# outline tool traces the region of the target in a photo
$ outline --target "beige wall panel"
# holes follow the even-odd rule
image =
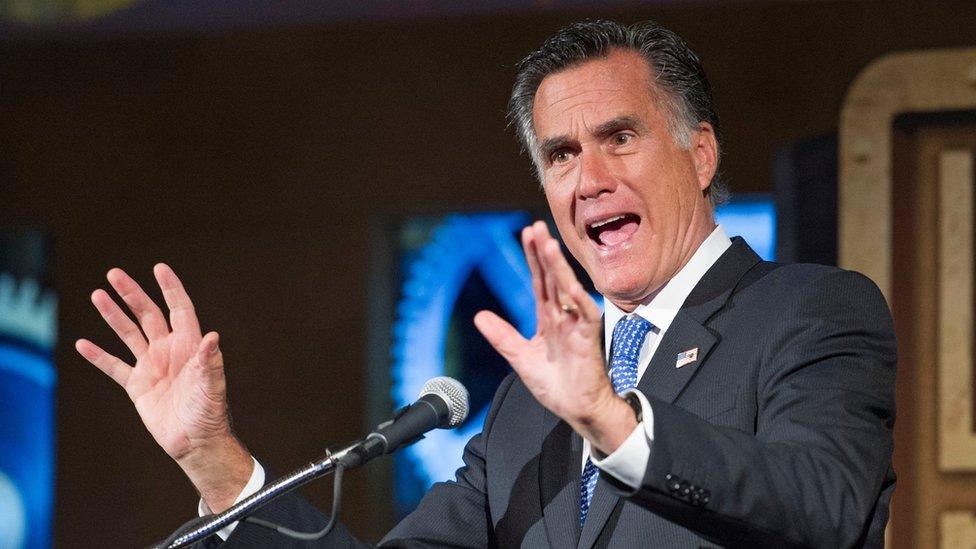
[[[841,115],[840,136],[840,183],[838,191],[839,236],[838,249],[839,265],[865,273],[878,284],[890,301],[891,281],[891,140],[892,122],[898,114],[909,112],[929,112],[971,109],[976,105],[976,48],[892,54],[881,58],[863,71],[849,90]]]
[[[976,471],[976,436],[973,432],[973,260],[973,156],[970,150],[947,150],[941,154],[939,169],[940,191],[940,229],[939,340],[939,465],[943,471]]]
[[[942,549],[972,549],[976,548],[976,516],[968,512],[946,512],[941,515],[941,544]]]
[[[969,441],[972,436],[973,223],[972,190],[972,129],[962,127],[895,131],[895,120],[902,115],[976,110],[976,48],[890,54],[865,68],[850,88],[841,113],[839,154],[838,225],[838,264],[864,273],[878,284],[895,313],[899,339],[898,410],[895,465],[899,480],[889,526],[889,547],[971,547],[958,542],[968,538],[976,496]]]

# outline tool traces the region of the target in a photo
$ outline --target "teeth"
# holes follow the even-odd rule
[[[624,218],[626,215],[619,215],[614,217],[601,221],[591,224],[590,227],[594,229],[598,228],[604,225]]]

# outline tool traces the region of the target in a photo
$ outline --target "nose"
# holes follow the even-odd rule
[[[612,193],[616,187],[616,181],[606,159],[599,149],[584,150],[579,156],[577,194],[579,199],[594,199],[605,193]]]

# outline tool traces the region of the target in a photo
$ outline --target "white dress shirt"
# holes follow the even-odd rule
[[[638,361],[638,380],[642,377],[661,339],[674,319],[685,300],[707,271],[730,246],[732,242],[719,224],[700,246],[686,265],[648,302],[640,305],[631,313],[641,316],[653,325],[640,350]],[[645,396],[634,389],[630,389],[640,400],[643,410],[643,420],[616,451],[602,458],[592,454],[589,441],[584,440],[581,467],[585,465],[586,457],[590,456],[594,464],[632,488],[638,488],[641,484],[650,455],[653,438],[653,411]],[[628,315],[606,299],[605,304],[605,346],[608,356],[611,348],[613,330],[619,320]],[[264,468],[255,460],[252,475],[234,503],[238,503],[261,488],[265,482]],[[238,523],[234,522],[217,533],[225,541]],[[197,510],[202,517],[211,511],[201,499]]]

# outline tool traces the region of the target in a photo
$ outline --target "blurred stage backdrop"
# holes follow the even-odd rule
[[[290,470],[331,446],[357,438],[414,397],[426,378],[444,373],[460,378],[472,392],[472,417],[455,432],[436,432],[407,451],[352,473],[345,480],[342,517],[355,534],[376,542],[432,482],[451,477],[466,438],[477,430],[496,384],[509,371],[469,322],[478,308],[494,309],[527,333],[533,328],[526,270],[515,236],[523,223],[548,216],[545,200],[504,116],[516,62],[556,29],[580,18],[655,19],[681,34],[704,59],[724,128],[722,171],[735,200],[719,214],[729,233],[742,235],[767,258],[856,266],[877,280],[893,305],[901,343],[895,464],[899,475],[891,531],[892,547],[964,547],[976,537],[976,393],[972,368],[973,299],[971,255],[940,252],[943,241],[971,250],[972,161],[976,131],[976,12],[972,1],[738,0],[339,1],[0,0],[0,547],[140,547],[162,538],[196,512],[196,495],[179,470],[150,440],[123,391],[74,352],[74,339],[87,337],[122,357],[128,354],[88,301],[110,267],[123,267],[159,299],[150,270],[158,260],[172,264],[192,296],[204,329],[220,331],[236,432],[256,457],[276,471]],[[328,481],[302,489],[315,503],[328,507]]]
[[[11,232],[0,231],[0,419],[0,517],[0,548],[42,548],[51,545],[52,508],[54,484],[55,430],[54,420],[56,372],[53,362],[53,351],[56,341],[56,322],[57,310],[47,258],[47,241],[40,233],[23,231]]]

